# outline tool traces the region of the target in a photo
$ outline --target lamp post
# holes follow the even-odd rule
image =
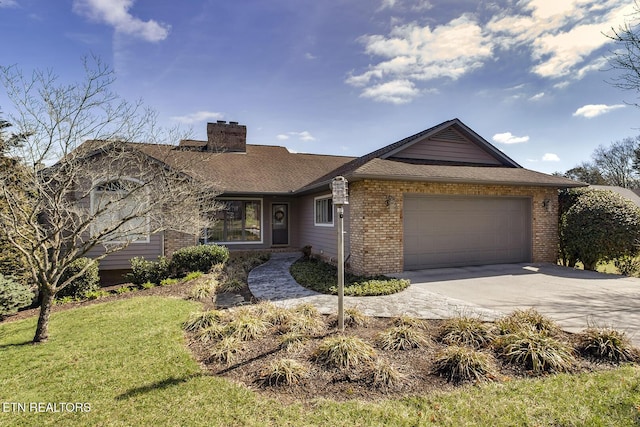
[[[344,220],[344,205],[348,204],[348,182],[343,176],[338,176],[333,179],[330,185],[332,192],[332,200],[338,215],[338,299],[338,328],[342,333],[344,330]]]

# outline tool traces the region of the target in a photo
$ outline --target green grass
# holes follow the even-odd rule
[[[301,285],[321,293],[328,294],[337,295],[338,291],[337,267],[315,259],[300,259],[290,266],[290,272],[293,278]],[[344,290],[344,295],[353,296],[366,296],[387,295],[399,292],[407,288],[410,284],[409,280],[392,278],[383,275],[371,276],[361,276],[348,273],[345,273]]]
[[[182,325],[191,312],[201,309],[197,303],[173,298],[151,297],[137,297],[129,299],[95,305],[52,314],[51,341],[38,345],[29,344],[35,329],[35,318],[0,324],[0,404],[14,402],[86,402],[91,405],[89,413],[20,413],[0,410],[0,426],[120,426],[143,425],[222,426],[271,426],[290,425],[323,426],[383,425],[394,426],[425,425],[451,426],[576,425],[603,426],[637,426],[640,420],[640,367],[633,365],[594,373],[575,375],[562,374],[541,378],[461,387],[452,392],[437,392],[419,396],[369,403],[358,401],[337,403],[323,400],[310,405],[296,404],[288,405],[273,399],[264,398],[247,388],[203,372],[187,350]]]

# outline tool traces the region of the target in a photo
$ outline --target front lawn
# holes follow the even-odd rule
[[[357,401],[337,402],[321,400],[308,404],[284,404],[280,401],[263,397],[246,387],[218,377],[205,374],[189,352],[182,326],[189,314],[202,306],[198,303],[172,298],[155,296],[131,298],[54,313],[51,322],[51,341],[37,345],[31,344],[36,318],[0,323],[0,426],[26,425],[31,426],[141,425],[226,426],[316,425],[350,426],[355,425],[434,425],[445,426],[478,425],[506,426],[521,425],[600,425],[635,426],[640,422],[640,368],[635,365],[576,375],[562,374],[539,378],[464,386],[448,392],[441,391],[372,402]],[[84,403],[85,412],[29,412],[30,403],[52,404],[62,402]],[[20,403],[28,411],[22,413]],[[59,410],[64,406],[48,407]]]
[[[328,294],[337,295],[338,289],[337,267],[316,259],[312,258],[310,259],[301,259],[292,264],[290,268],[290,272],[292,276],[300,285],[321,293]],[[399,292],[407,288],[410,284],[409,280],[392,278],[383,275],[371,276],[361,276],[352,274],[345,272],[344,295],[353,296],[364,296],[387,295]]]

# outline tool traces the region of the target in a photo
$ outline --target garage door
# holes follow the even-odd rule
[[[529,262],[531,258],[531,203],[529,198],[483,197],[404,196],[404,266],[406,270],[416,269],[476,265],[506,263]]]

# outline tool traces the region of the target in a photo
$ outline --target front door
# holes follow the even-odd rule
[[[288,245],[289,243],[288,212],[289,204],[272,204],[272,245]]]

